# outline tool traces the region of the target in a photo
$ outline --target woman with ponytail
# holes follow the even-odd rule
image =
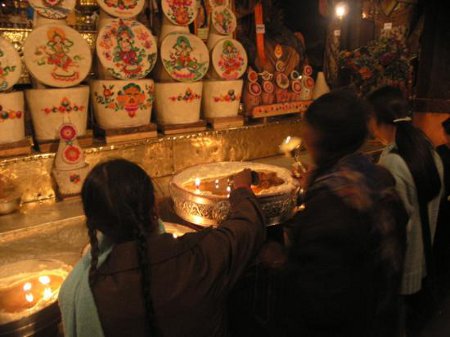
[[[374,134],[386,147],[380,158],[380,164],[389,169],[396,181],[396,188],[401,197],[409,217],[407,229],[407,246],[400,294],[409,295],[405,299],[410,312],[419,310],[422,304],[414,305],[423,287],[426,276],[432,279],[434,266],[431,247],[435,231],[440,201],[443,194],[443,168],[441,160],[430,142],[421,130],[413,126],[408,103],[404,98],[401,90],[393,87],[386,86],[379,89],[369,95],[368,99],[373,108],[373,117],[370,125]],[[422,317],[410,317],[411,324],[423,321]]]
[[[159,222],[155,206],[154,188],[150,177],[137,165],[122,159],[117,159],[102,163],[93,168],[83,185],[82,198],[91,249],[75,267],[60,289],[59,302],[62,314],[65,336],[114,337],[125,336],[142,337],[146,336],[175,337],[228,336],[225,307],[228,292],[253,258],[264,239],[264,220],[256,199],[250,188],[251,174],[248,169],[234,176],[234,188],[230,195],[231,217],[217,228],[189,234],[177,239],[168,234],[164,234]]]

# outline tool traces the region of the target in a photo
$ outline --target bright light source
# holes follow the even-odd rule
[[[50,282],[50,278],[48,276],[44,275],[42,276],[40,276],[39,279],[40,283],[44,285],[48,285]]]
[[[340,2],[336,4],[335,10],[336,16],[340,19],[342,19],[347,13],[347,7],[346,3],[342,2]]]
[[[24,284],[23,289],[26,293],[28,291],[31,290],[32,286],[32,284],[30,282],[28,282]]]
[[[48,300],[53,296],[53,292],[52,292],[51,288],[45,288],[43,294],[43,298],[44,300]]]
[[[29,293],[28,292],[25,296],[25,297],[27,301],[28,302],[30,303],[34,301],[34,297],[33,294]]]

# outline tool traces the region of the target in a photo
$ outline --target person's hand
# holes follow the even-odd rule
[[[232,185],[233,189],[243,188],[250,189],[250,187],[252,183],[252,174],[250,169],[244,169],[244,170],[238,173],[233,176],[233,183]]]

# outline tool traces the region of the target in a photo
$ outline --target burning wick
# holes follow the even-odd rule
[[[43,298],[45,300],[49,300],[52,296],[53,294],[51,288],[46,288],[44,289]]]
[[[28,291],[31,290],[32,286],[32,284],[30,282],[28,282],[24,284],[23,289],[26,293]]]
[[[33,294],[29,293],[25,294],[25,299],[30,303],[34,301],[34,297]]]
[[[227,197],[229,197],[231,192],[231,187],[229,186],[227,186],[227,190],[226,188],[228,194]]]
[[[44,285],[48,285],[50,282],[50,278],[48,276],[44,275],[45,276],[40,276],[39,278],[39,282]]]
[[[218,189],[219,189],[219,181],[217,178],[215,181],[215,188]]]
[[[200,187],[199,189],[201,182],[200,178],[196,178],[195,181],[195,185],[196,189],[195,193],[199,194],[200,192]]]

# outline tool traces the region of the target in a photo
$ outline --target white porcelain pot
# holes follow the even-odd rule
[[[179,82],[181,83],[155,83],[155,95],[156,93],[155,107],[157,114],[158,123],[165,125],[181,124],[194,123],[200,120],[200,113],[202,92],[203,82],[185,83]]]
[[[237,80],[233,81],[204,81],[203,91],[202,110],[205,117],[207,118],[228,117],[237,116],[242,93],[243,80]]]
[[[36,139],[41,141],[58,139],[58,130],[62,123],[67,122],[73,123],[78,131],[78,136],[83,136],[86,132],[88,111],[89,95],[89,86],[77,86],[79,87],[55,89],[34,89],[26,90],[25,94],[28,108],[31,113]]]
[[[11,93],[0,93],[0,144],[13,143],[25,139],[24,120],[24,101],[23,92],[13,92]]]
[[[87,164],[83,167],[78,169],[66,170],[61,170],[54,168],[52,173],[58,185],[59,191],[62,195],[69,195],[80,194],[83,183],[86,177],[89,172],[89,167]]]
[[[96,80],[91,82],[91,95],[96,121],[101,128],[108,129],[140,126],[149,124],[150,122],[154,97],[154,82],[150,79],[142,80]]]

